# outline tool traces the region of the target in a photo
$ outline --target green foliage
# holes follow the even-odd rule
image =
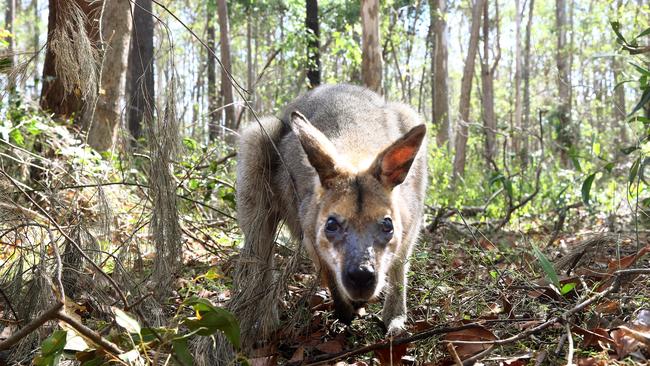
[[[560,284],[559,278],[552,264],[536,245],[532,246],[533,253],[537,259],[550,283],[554,285],[558,290],[562,288]]]
[[[188,327],[193,334],[205,336],[210,336],[218,331],[222,331],[229,341],[238,349],[240,348],[240,331],[237,319],[229,312],[222,308],[215,307],[209,300],[195,297],[192,297],[184,302],[184,305],[191,306],[196,312],[196,317],[188,317],[183,320],[183,324]]]
[[[59,360],[64,350],[66,343],[66,338],[67,334],[66,331],[60,330],[55,331],[47,338],[42,342],[40,355],[34,359],[34,364],[37,366],[55,366],[59,364]]]

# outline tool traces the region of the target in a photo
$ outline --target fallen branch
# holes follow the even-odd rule
[[[54,320],[59,310],[63,307],[63,303],[59,302],[46,311],[19,330],[13,334],[4,341],[0,343],[0,351],[7,350],[17,343],[26,336],[40,327],[48,321]]]
[[[82,324],[82,323],[68,315],[62,312],[56,312],[55,317],[62,321],[66,323],[73,328],[79,333],[85,337],[93,341],[97,345],[114,355],[118,356],[124,352],[121,349],[111,342],[102,337],[100,334]]]
[[[417,333],[411,336],[393,339],[392,343],[389,339],[385,339],[379,342],[373,344],[334,354],[321,355],[306,361],[305,366],[312,366],[330,363],[334,361],[353,356],[366,353],[371,351],[383,349],[388,349],[392,346],[397,346],[429,338],[436,335],[449,333],[457,331],[479,327],[481,323],[477,322],[455,327],[441,327],[431,328]]]

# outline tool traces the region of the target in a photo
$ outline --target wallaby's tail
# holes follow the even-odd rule
[[[277,304],[278,298],[271,289],[273,277],[272,271],[275,235],[281,218],[278,197],[274,197],[272,188],[273,172],[279,166],[279,157],[276,149],[283,132],[282,122],[273,116],[261,119],[260,124],[254,123],[242,132],[238,146],[237,183],[237,207],[238,221],[245,238],[245,242],[234,277],[233,292],[229,307],[239,319],[244,346],[250,346],[253,339],[266,339],[278,324]]]
[[[283,126],[281,121],[273,117],[267,117],[260,120],[261,124],[253,123],[242,131],[238,142],[237,153],[237,209],[238,221],[245,240],[233,277],[233,290],[227,307],[232,311],[240,323],[242,347],[245,352],[251,348],[255,340],[267,339],[277,326],[278,322],[277,303],[279,299],[272,287],[273,275],[272,271],[275,235],[281,218],[278,199],[273,193],[272,188],[273,169],[277,169],[279,157],[275,147],[282,136]],[[215,350],[212,343],[207,341],[196,344],[194,348],[197,366],[231,364],[234,356],[233,349],[223,336],[218,336]]]

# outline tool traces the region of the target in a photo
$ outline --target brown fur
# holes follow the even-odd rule
[[[383,318],[390,333],[402,331],[406,317],[406,276],[408,260],[419,231],[426,184],[426,151],[425,130],[417,113],[405,105],[385,102],[381,97],[366,89],[348,85],[336,85],[317,88],[289,104],[280,120],[268,117],[262,121],[262,127],[255,123],[243,131],[239,141],[237,191],[238,217],[245,240],[235,279],[233,296],[230,305],[240,319],[244,344],[251,347],[253,340],[267,337],[278,322],[276,306],[281,294],[274,282],[273,252],[274,240],[279,223],[284,221],[294,238],[300,238],[335,301],[336,314],[342,321],[351,322],[357,308],[381,293],[385,296]]]

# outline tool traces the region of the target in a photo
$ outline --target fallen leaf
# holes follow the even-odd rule
[[[277,355],[273,355],[271,356],[266,357],[250,358],[248,363],[252,366],[273,366],[277,365]]]
[[[374,351],[375,356],[379,359],[381,365],[402,365],[401,359],[406,355],[408,348],[409,344],[402,344],[395,346],[391,345],[389,348],[379,349]]]
[[[289,361],[289,363],[301,363],[304,359],[304,347],[299,347],[294,353]]]
[[[472,343],[472,344],[453,343],[453,341],[471,341],[476,342],[497,340],[497,337],[489,330],[481,326],[477,326],[475,327],[453,332],[446,334],[443,340],[452,342],[459,357],[463,360],[491,347],[491,344]]]
[[[610,336],[607,330],[602,328],[587,329],[577,326],[572,327],[572,332],[582,335],[584,337],[582,343],[582,348],[595,348],[601,350],[609,349],[612,347],[616,347],[616,343]]]
[[[595,310],[597,313],[604,314],[612,314],[617,313],[620,309],[620,304],[618,301],[612,300],[605,300],[596,305]]]
[[[646,326],[650,327],[650,310],[644,309],[640,311],[639,312],[633,322],[633,324],[642,326]]]
[[[339,353],[339,352],[343,351],[343,345],[341,341],[337,339],[333,340],[332,340],[322,343],[321,343],[315,346],[316,349],[324,353],[331,354]]]

